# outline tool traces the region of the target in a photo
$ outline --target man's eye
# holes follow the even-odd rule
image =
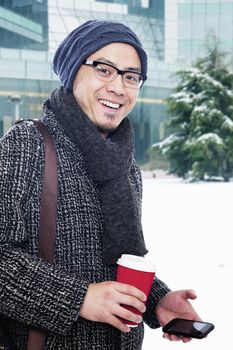
[[[126,74],[125,78],[128,80],[132,82],[138,82],[139,80],[139,76],[137,74],[133,74],[130,73]]]
[[[99,73],[103,75],[107,75],[105,76],[110,75],[111,75],[111,73],[109,69],[105,67],[99,66],[96,67],[96,68]]]

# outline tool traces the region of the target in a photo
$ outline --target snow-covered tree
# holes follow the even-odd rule
[[[182,70],[177,73],[178,81],[174,93],[170,96],[166,100],[171,117],[168,124],[172,134],[162,141],[153,146],[159,148],[167,157],[170,161],[171,165],[171,172],[176,174],[181,177],[190,179],[195,181],[220,177],[225,181],[229,181],[233,174],[233,74],[231,74],[223,63],[223,54],[219,53],[217,47],[210,49],[206,57],[197,60],[191,68]]]

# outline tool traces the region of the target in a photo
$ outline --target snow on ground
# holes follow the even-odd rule
[[[154,261],[157,267],[157,275],[174,290],[178,289],[193,288],[199,297],[192,303],[204,321],[215,323],[215,328],[205,340],[193,340],[187,344],[179,342],[171,342],[162,338],[162,329],[152,330],[146,326],[143,350],[150,350],[154,349],[161,350],[205,350],[222,349],[227,350],[231,348],[232,338],[233,286],[233,259],[231,237],[232,228],[233,196],[233,183],[184,183],[176,179],[147,179],[142,180],[144,184],[143,201],[143,220],[144,232],[150,259]]]

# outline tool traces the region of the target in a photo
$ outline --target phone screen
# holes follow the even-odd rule
[[[199,321],[195,321],[183,319],[175,319],[170,322],[164,327],[163,326],[163,331],[166,333],[173,334],[179,336],[183,336],[201,339],[201,338],[205,337],[208,333],[214,329],[214,325],[211,323],[203,322]]]

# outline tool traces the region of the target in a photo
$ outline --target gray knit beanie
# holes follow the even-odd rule
[[[127,26],[121,23],[107,21],[89,20],[72,31],[62,42],[59,46],[55,54],[53,62],[53,67],[54,71],[58,76],[65,87],[72,92],[73,88],[73,84],[76,74],[84,60],[89,57],[89,56],[103,47],[109,44],[117,42],[126,43],[132,45],[136,50],[140,58],[141,64],[141,72],[145,77],[147,73],[147,55],[142,47],[141,43],[135,33]]]

